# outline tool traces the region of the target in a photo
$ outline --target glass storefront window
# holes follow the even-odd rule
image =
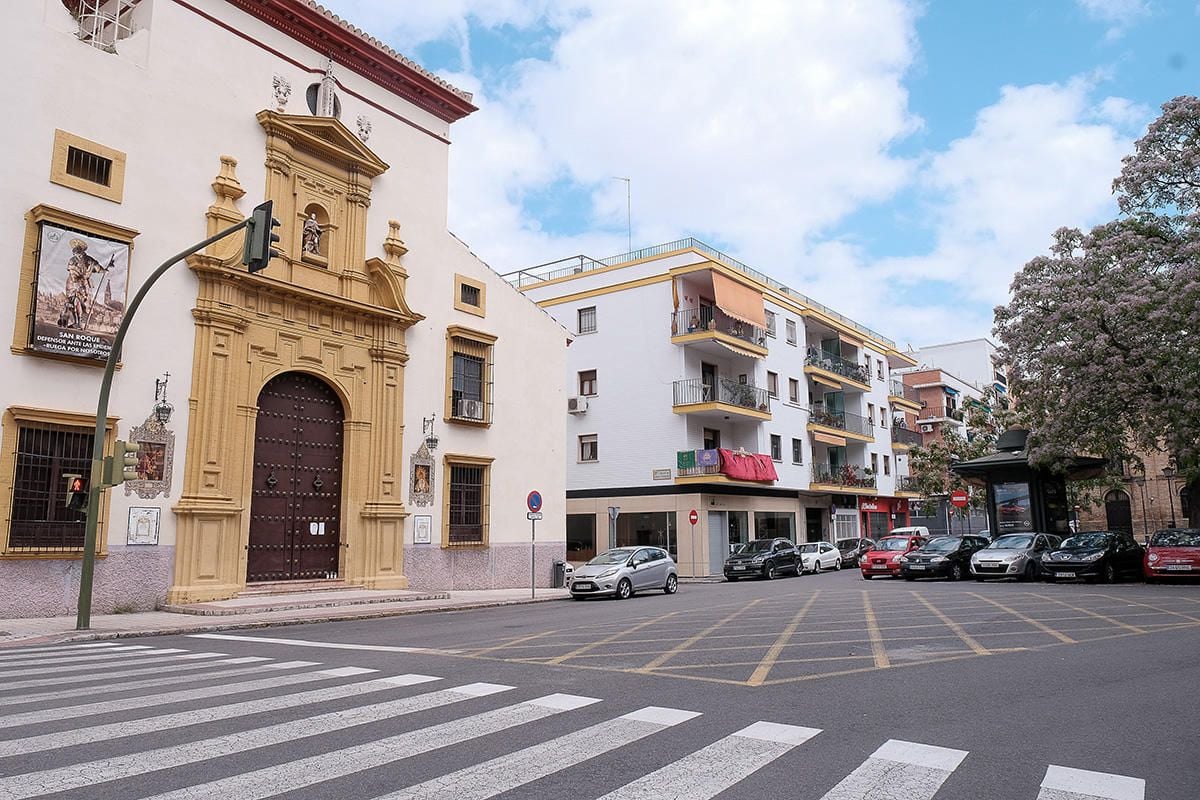
[[[785,538],[795,542],[795,514],[790,512],[755,512],[755,539]]]
[[[667,550],[677,562],[677,542],[674,524],[675,512],[647,512],[645,513],[621,514],[617,521],[617,547],[646,546],[656,546]]]
[[[588,561],[596,555],[596,514],[567,514],[566,519],[566,558],[570,561]]]

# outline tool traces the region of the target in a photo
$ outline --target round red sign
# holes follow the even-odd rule
[[[689,512],[689,521],[691,525],[696,525],[698,521],[698,516],[697,511],[694,509]]]
[[[963,490],[956,490],[950,494],[950,500],[951,504],[958,508],[966,508],[969,503],[969,495],[967,491]]]

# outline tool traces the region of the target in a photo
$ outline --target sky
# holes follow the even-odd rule
[[[1012,277],[1027,261],[1046,252],[1056,228],[1093,226],[1118,215],[1111,188],[1125,156],[1164,102],[1200,87],[1200,0],[437,0],[320,0],[327,8],[460,88],[473,92],[478,111],[452,126],[449,225],[490,267],[502,273],[580,254],[601,257],[693,236],[897,341],[900,349],[990,335],[993,307],[1005,302]]]

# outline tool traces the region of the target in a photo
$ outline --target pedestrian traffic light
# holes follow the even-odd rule
[[[273,232],[273,228],[279,226],[280,222],[273,217],[273,201],[268,200],[254,208],[246,226],[245,241],[242,261],[250,273],[255,273],[267,267],[271,258],[281,255],[281,253],[273,249],[271,245],[280,240],[279,235]]]
[[[64,505],[68,508],[75,511],[85,511],[87,507],[88,495],[88,480],[82,476],[69,474],[64,476],[67,480],[64,498]]]

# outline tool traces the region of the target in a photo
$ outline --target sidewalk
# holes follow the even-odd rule
[[[189,614],[160,611],[107,615],[92,615],[90,630],[76,631],[74,616],[0,620],[0,648],[24,645],[108,639],[148,635],[162,635],[247,628],[257,628],[345,620],[369,619],[427,612],[461,610],[569,599],[567,589],[538,589],[535,597],[525,588],[432,593],[412,592],[411,597],[391,602],[374,602],[274,610],[249,610],[239,613]],[[391,598],[402,593],[388,592]]]

